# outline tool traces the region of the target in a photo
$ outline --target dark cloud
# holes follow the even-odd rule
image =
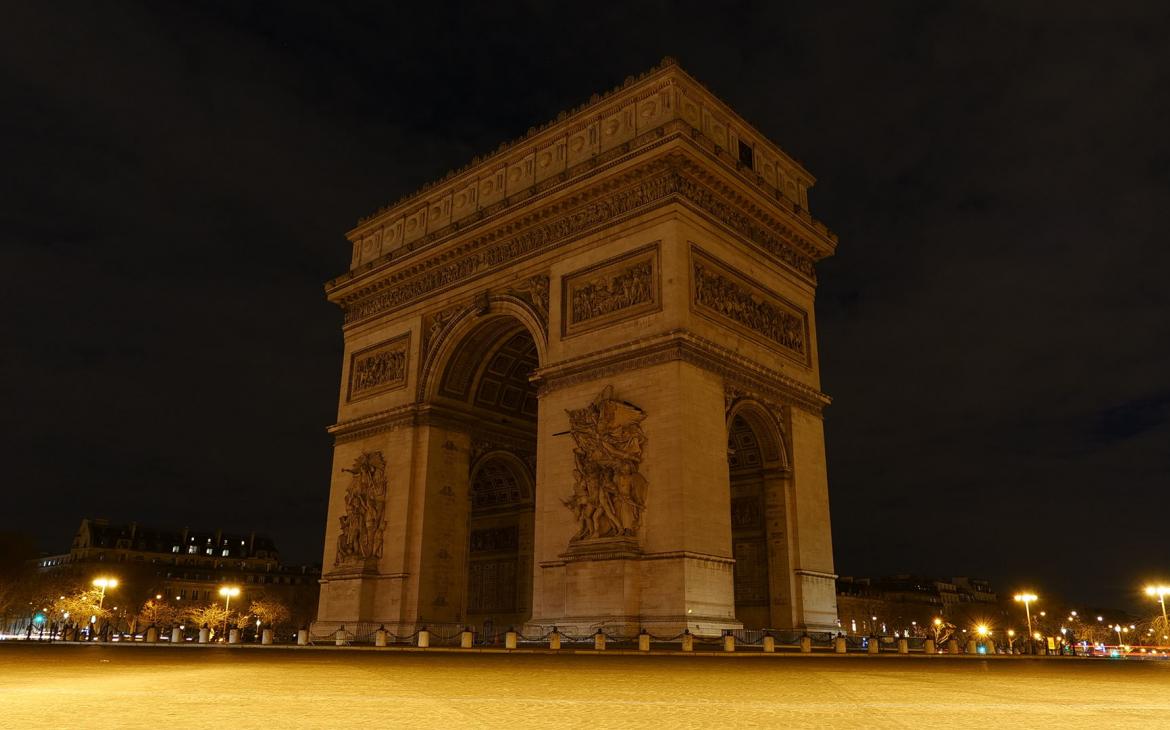
[[[7,528],[34,526],[46,547],[62,548],[80,515],[270,530],[294,560],[318,560],[330,460],[324,426],[333,420],[340,355],[339,315],[322,297],[321,282],[345,270],[350,255],[342,234],[356,219],[670,54],[819,177],[811,207],[842,237],[838,256],[822,264],[818,312],[825,389],[836,399],[826,416],[838,570],[861,574],[915,571],[989,576],[1005,589],[1024,581],[1107,604],[1164,564],[1170,543],[1156,521],[1169,512],[1170,260],[1164,216],[1170,205],[1168,11],[1158,3],[634,4],[579,8],[549,3],[400,6],[229,2],[182,5],[35,4],[7,9],[0,33],[0,215],[6,315],[0,321]]]

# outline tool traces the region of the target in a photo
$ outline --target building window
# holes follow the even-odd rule
[[[188,554],[193,554],[197,553],[198,549],[196,545],[192,545],[188,547]]]
[[[225,557],[229,556],[230,552],[230,550],[226,548],[225,547],[222,551],[222,556]]]
[[[180,545],[176,545],[172,546],[172,553],[179,553],[180,549]]]
[[[739,150],[739,161],[750,169],[754,169],[754,151],[752,147],[741,140],[738,142]]]

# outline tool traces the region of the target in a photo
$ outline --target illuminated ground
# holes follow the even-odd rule
[[[31,728],[295,728],[436,727],[452,730],[464,728],[757,727],[1165,727],[1170,720],[1170,662],[1093,660],[951,659],[945,657],[763,656],[746,657],[456,654],[210,647],[86,646],[39,646],[0,641],[0,727]]]

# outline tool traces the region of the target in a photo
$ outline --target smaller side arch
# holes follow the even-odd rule
[[[741,418],[750,428],[758,440],[764,468],[775,469],[787,472],[791,470],[791,462],[782,426],[771,410],[763,404],[753,399],[741,399],[733,404],[726,414],[726,427],[730,437],[733,433],[737,418]]]

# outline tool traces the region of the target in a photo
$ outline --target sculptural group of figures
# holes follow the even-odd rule
[[[404,377],[407,355],[405,349],[396,349],[377,353],[359,360],[355,365],[352,377],[352,391],[358,392],[379,386],[384,383],[400,380]]]
[[[696,300],[701,304],[763,335],[789,349],[803,354],[805,350],[804,325],[801,317],[781,309],[770,302],[743,289],[735,283],[696,263],[695,268]]]
[[[572,321],[580,322],[649,301],[652,295],[651,284],[652,266],[650,262],[641,262],[614,276],[605,276],[592,280],[573,290],[572,297]]]
[[[381,451],[362,453],[355,461],[353,469],[342,469],[353,476],[345,496],[345,512],[341,518],[336,563],[351,559],[380,558],[382,554],[387,486],[385,471],[386,463]]]
[[[572,542],[593,538],[637,536],[646,504],[647,482],[638,471],[646,438],[640,426],[646,414],[637,407],[613,397],[612,387],[608,387],[586,408],[568,411],[571,433],[576,445],[573,495],[563,503],[574,513],[579,528]]]

